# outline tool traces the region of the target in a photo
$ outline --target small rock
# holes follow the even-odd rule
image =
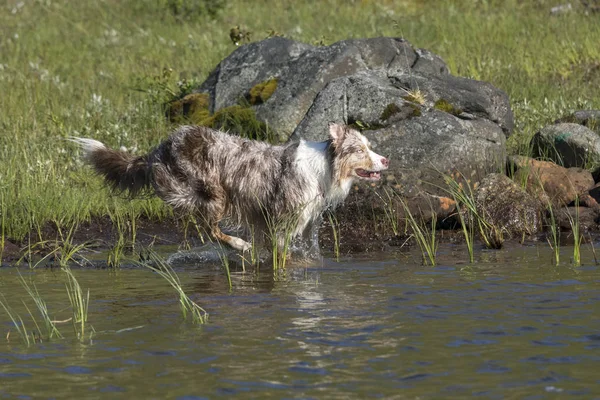
[[[578,110],[569,115],[568,115],[557,120],[556,123],[574,123],[585,126],[599,134],[600,132],[600,110]]]
[[[543,208],[539,201],[529,194],[512,180],[503,174],[494,173],[485,177],[475,191],[475,198],[479,213],[484,216],[489,223],[510,237],[519,237],[523,235],[531,235],[536,233],[541,229]]]
[[[557,223],[562,231],[571,231],[576,221],[579,225],[580,232],[586,232],[591,230],[596,231],[598,230],[598,223],[596,222],[598,217],[598,212],[592,208],[571,206],[573,207],[566,207],[561,209],[556,213],[557,219]]]
[[[565,14],[570,12],[574,9],[573,8],[571,3],[565,3],[567,4],[558,5],[551,8],[550,13],[554,15],[563,14]]]
[[[534,135],[532,142],[532,149],[535,158],[549,160],[554,162],[567,168],[572,167],[586,167],[589,163],[600,159],[600,137],[592,130],[584,126],[574,123],[560,123],[553,125],[547,126]]]
[[[519,156],[511,156],[509,159],[510,167],[514,172],[513,180],[516,182],[524,185],[529,193],[535,196],[543,204],[548,205],[551,200],[553,207],[560,207],[568,205],[577,199],[578,196],[586,194],[594,185],[594,180],[590,172],[580,168],[565,168],[548,161],[535,160],[527,157]]]
[[[20,253],[20,249],[18,246],[7,240],[6,241],[5,239],[4,244],[2,251],[2,256],[3,260],[0,260],[0,262],[4,260],[13,260],[19,257]]]

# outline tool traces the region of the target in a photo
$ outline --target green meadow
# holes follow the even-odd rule
[[[21,241],[28,235],[39,241],[42,229],[50,223],[64,232],[80,223],[108,215],[116,224],[141,218],[161,221],[172,214],[158,199],[130,201],[110,194],[91,170],[83,164],[74,145],[66,140],[70,136],[91,137],[112,146],[142,153],[159,143],[174,127],[165,119],[164,104],[202,81],[217,63],[236,48],[229,36],[231,28],[238,25],[246,40],[256,41],[275,34],[310,43],[327,44],[353,37],[402,36],[416,47],[425,48],[443,57],[453,74],[491,82],[509,94],[517,126],[508,144],[511,153],[528,153],[529,138],[541,127],[576,109],[600,109],[600,14],[588,13],[576,1],[571,12],[552,16],[550,8],[562,2],[545,0],[476,0],[334,1],[148,0],[135,1],[99,0],[41,0],[31,1],[9,0],[0,5],[0,203],[1,240]]]

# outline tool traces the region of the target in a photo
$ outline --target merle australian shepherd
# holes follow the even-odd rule
[[[275,221],[291,214],[295,215],[294,225],[290,231],[292,237],[307,236],[327,208],[336,206],[346,198],[355,179],[375,181],[380,179],[382,170],[388,169],[388,160],[372,151],[368,140],[356,130],[337,124],[329,124],[329,140],[321,142],[301,141],[278,146],[234,136],[205,127],[184,125],[148,154],[139,156],[111,149],[93,139],[73,138],[84,150],[87,160],[112,188],[134,196],[150,189],[179,213],[191,213],[199,218],[214,238],[240,251],[250,250],[251,245],[243,239],[223,233],[218,223],[226,218],[232,218],[238,223],[251,225],[265,231],[268,220]]]

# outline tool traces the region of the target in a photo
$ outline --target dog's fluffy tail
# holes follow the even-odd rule
[[[106,183],[115,190],[121,192],[127,192],[133,197],[151,186],[151,167],[148,161],[148,156],[134,156],[123,151],[114,150],[107,147],[102,143],[94,139],[72,137],[69,140],[78,144],[84,152],[86,161],[94,168],[97,173],[104,177]]]

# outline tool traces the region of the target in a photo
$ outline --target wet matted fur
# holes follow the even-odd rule
[[[242,239],[224,234],[218,225],[226,217],[241,225],[253,225],[254,232],[267,231],[267,224],[294,215],[294,225],[291,230],[292,237],[308,236],[314,224],[319,222],[324,211],[341,203],[348,194],[354,179],[379,180],[381,171],[387,169],[389,160],[371,151],[369,141],[357,131],[338,124],[331,124],[329,128],[330,139],[322,142],[301,141],[278,146],[242,138],[201,126],[182,126],[161,144],[146,155],[138,156],[109,148],[99,141],[83,138],[73,138],[84,150],[86,159],[113,189],[127,192],[133,196],[149,189],[180,213],[191,213],[203,222],[214,238],[242,251],[250,249],[251,245]]]

